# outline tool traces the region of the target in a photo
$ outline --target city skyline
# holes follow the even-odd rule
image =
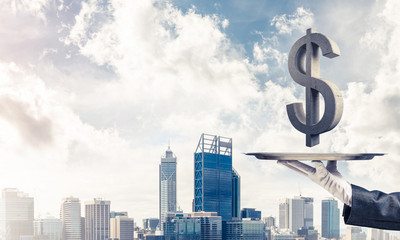
[[[399,128],[400,56],[397,45],[400,40],[399,0],[318,1],[206,1],[173,0],[169,1],[72,1],[50,0],[24,1],[9,0],[0,5],[0,127],[0,153],[3,160],[0,172],[0,189],[12,187],[28,193],[35,199],[34,217],[50,215],[58,216],[62,199],[73,195],[82,201],[100,197],[112,201],[112,209],[127,211],[138,220],[158,216],[158,164],[170,138],[173,151],[179,158],[177,193],[180,207],[186,212],[191,211],[193,195],[193,154],[199,136],[202,132],[233,138],[233,164],[241,179],[241,208],[255,208],[267,216],[278,216],[279,199],[300,195],[314,198],[314,222],[320,222],[321,200],[330,195],[312,182],[271,161],[261,161],[241,153],[258,151],[279,152],[384,152],[389,154],[373,161],[341,162],[338,167],[346,180],[371,190],[378,189],[387,192],[398,191],[396,169],[400,168],[400,132]],[[321,76],[334,83],[341,89],[344,105],[343,119],[333,131],[322,135],[320,145],[310,149],[304,146],[304,135],[294,130],[287,117],[285,105],[294,102],[304,102],[304,88],[294,83],[287,71],[287,56],[293,43],[310,27],[328,36],[338,43],[342,56],[332,59],[321,58]]]
[[[110,211],[111,201],[95,198],[89,201],[85,201],[85,217],[81,217],[77,211],[81,206],[79,198],[70,197],[63,199],[60,209],[60,218],[50,217],[33,219],[33,205],[34,199],[27,194],[16,189],[6,188],[3,192],[1,203],[5,212],[0,211],[1,218],[6,221],[7,235],[3,231],[1,234],[10,240],[14,239],[18,240],[20,234],[29,239],[34,236],[48,238],[55,240],[64,239],[81,239],[79,235],[86,234],[85,239],[96,239],[100,240],[108,236],[125,240],[133,239],[134,232],[134,218],[129,218],[126,211],[120,212]],[[215,212],[194,212],[190,213],[176,212],[169,212],[167,217],[168,227],[167,235],[172,237],[175,233],[170,232],[175,226],[171,219],[178,223],[176,230],[182,234],[195,234],[197,239],[200,235],[200,222],[194,218],[202,216],[218,216],[217,224],[223,231],[216,234],[224,238],[237,235],[241,231],[248,236],[260,237],[267,225],[271,227],[268,234],[276,236],[280,235],[285,238],[289,234],[300,234],[300,228],[302,233],[310,231],[328,239],[338,239],[342,236],[346,236],[348,240],[354,237],[360,240],[366,240],[366,237],[382,240],[398,239],[389,231],[348,226],[345,234],[339,230],[340,215],[338,205],[338,201],[333,198],[322,199],[322,218],[320,226],[313,224],[313,197],[295,196],[280,202],[279,211],[284,210],[283,216],[279,216],[279,225],[283,222],[289,222],[284,226],[278,226],[277,230],[270,222],[276,222],[274,217],[263,217],[264,222],[260,221],[262,217],[261,212],[252,208],[242,208],[241,213],[241,220],[233,218],[221,223],[221,217]],[[139,227],[136,231],[146,233],[147,223],[143,222],[143,228]],[[71,228],[79,231],[73,234],[66,234]],[[77,224],[70,223],[74,218],[78,219]],[[185,224],[189,224],[187,230],[181,229]],[[154,237],[154,228],[148,234]],[[32,216],[29,221],[23,216]],[[203,231],[202,226],[201,235],[209,233]],[[82,232],[78,227],[83,223]],[[196,233],[192,232],[195,224]],[[4,212],[8,218],[3,218]],[[28,228],[33,233],[26,232]],[[15,222],[7,223],[10,219]],[[264,230],[260,227],[264,225]]]

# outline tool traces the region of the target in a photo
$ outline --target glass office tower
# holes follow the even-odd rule
[[[314,226],[313,219],[313,201],[314,199],[310,197],[301,197],[304,201],[304,227],[309,228],[307,227],[312,227]]]
[[[177,205],[176,182],[177,160],[176,156],[174,155],[169,146],[164,155],[163,155],[161,159],[161,163],[159,166],[159,208],[160,224],[160,228],[163,229],[163,224],[165,221],[165,214],[168,212],[176,212]]]
[[[194,184],[195,188],[194,195],[194,211],[198,212],[202,211],[207,212],[216,212],[222,217],[222,221],[228,221],[232,220],[232,196],[233,198],[232,189],[232,139],[223,137],[205,134],[202,134],[197,147],[194,157],[195,162],[194,167]]]
[[[240,219],[240,176],[236,170],[234,168],[232,171],[232,217],[235,218]]]
[[[338,207],[338,203],[335,199],[331,198],[330,198],[326,200],[322,200],[322,212],[321,222],[322,220],[321,227],[321,236],[328,239],[339,239],[340,237],[340,231],[339,227],[340,219],[340,212]]]

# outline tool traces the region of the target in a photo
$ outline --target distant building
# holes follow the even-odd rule
[[[121,212],[111,211],[110,214],[110,218],[114,218],[118,216],[128,216],[128,213],[125,211]]]
[[[303,227],[304,225],[304,199],[303,199],[299,197],[296,197],[292,199],[289,199],[289,228],[292,232],[297,233],[297,230]]]
[[[299,197],[304,200],[304,227],[307,228],[312,227],[314,226],[313,219],[313,198],[309,197],[301,197],[303,196]]]
[[[265,225],[267,228],[271,228],[276,226],[275,222],[275,218],[271,216],[267,217],[264,217],[263,220],[265,224]]]
[[[134,232],[134,239],[137,240],[144,240],[145,238],[145,230],[136,228]]]
[[[62,239],[63,229],[62,221],[59,219],[52,217],[48,217],[46,218],[35,219],[34,222],[34,234],[35,240],[60,240]]]
[[[228,221],[232,220],[234,210],[233,207],[233,189],[232,184],[233,180],[232,157],[232,139],[223,137],[205,134],[202,134],[194,155],[194,208],[195,212],[217,212],[219,216],[221,216],[223,221]]]
[[[346,236],[345,240],[367,240],[367,234],[364,232],[363,232],[361,227],[349,226],[348,226],[346,230]]]
[[[271,234],[271,240],[295,240],[297,238],[297,234],[291,233],[293,232],[278,232],[272,231]]]
[[[289,229],[289,199],[283,199],[285,200],[281,200],[281,201],[279,204],[279,228],[282,229]]]
[[[29,237],[33,237],[34,231],[33,232],[34,210],[34,199],[31,197],[15,188],[7,188],[2,191],[2,198],[0,204],[0,233],[2,239],[13,240],[19,240],[24,236]]]
[[[265,226],[263,222],[259,220],[252,220],[250,218],[234,221],[226,221],[222,222],[223,229],[222,230],[223,235],[222,239],[225,240],[265,240],[266,236],[266,231]]]
[[[217,216],[217,212],[196,212],[192,213],[173,213],[167,214],[166,222],[164,224],[164,240],[176,240],[180,239],[189,240],[222,240],[222,221],[221,216]]]
[[[339,227],[340,219],[340,214],[338,206],[338,202],[334,199],[330,198],[326,200],[322,200],[321,223],[321,237],[322,237],[330,239],[339,239],[340,237],[340,231]]]
[[[110,201],[105,201],[101,199],[95,199],[94,200],[85,202],[85,240],[104,240],[109,238],[110,228]]]
[[[298,196],[291,199],[283,199],[279,205],[279,229],[288,229],[294,233],[298,233],[296,232],[303,227],[308,228],[313,226],[313,198]]]
[[[163,235],[147,234],[144,235],[144,240],[163,240],[165,239]]]
[[[306,240],[318,240],[318,231],[313,228],[315,227],[302,227],[297,231],[297,235],[298,237],[302,237]]]
[[[232,169],[232,218],[237,219],[241,218],[240,217],[240,176],[238,172],[233,168]]]
[[[163,222],[165,222],[165,214],[168,212],[175,212],[177,209],[176,179],[177,179],[176,175],[177,171],[177,158],[171,150],[169,145],[165,153],[161,158],[161,162],[159,166],[159,214],[160,224],[161,230],[163,227]]]
[[[70,197],[63,199],[60,210],[60,217],[62,224],[63,234],[63,240],[82,240],[82,233],[84,233],[84,227],[82,230],[81,217],[81,204],[79,198]]]
[[[112,239],[125,240],[133,240],[134,238],[134,220],[133,218],[129,218],[126,216],[117,216],[115,217],[110,219],[110,238]]]
[[[250,218],[252,220],[261,220],[261,211],[256,211],[255,208],[243,208],[241,211],[241,217],[242,219],[246,218]]]
[[[371,228],[368,228],[367,235],[367,240],[385,240],[385,237],[384,230]]]
[[[159,224],[159,219],[157,218],[147,218],[142,220],[143,222],[143,226],[144,230],[153,232],[153,233],[155,232],[157,227]]]
[[[85,217],[81,217],[81,240],[85,240]],[[63,240],[65,240],[64,238]]]

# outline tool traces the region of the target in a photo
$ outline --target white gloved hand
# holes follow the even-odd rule
[[[328,161],[326,168],[321,161],[311,161],[315,164],[315,168],[305,164],[298,161],[289,161],[279,160],[278,163],[284,165],[293,170],[303,175],[307,176],[314,182],[321,186],[335,197],[337,198],[350,207],[352,204],[352,191],[351,184],[345,180],[337,169],[337,161]]]

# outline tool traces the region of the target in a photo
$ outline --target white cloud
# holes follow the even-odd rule
[[[399,95],[400,89],[400,84],[398,80],[400,76],[400,52],[396,50],[398,41],[400,41],[400,24],[395,10],[400,8],[397,1],[387,1],[385,7],[378,15],[377,24],[364,34],[360,41],[364,44],[368,45],[371,52],[375,52],[379,48],[377,53],[379,66],[372,83],[353,82],[348,84],[348,90],[344,92],[344,99],[345,107],[340,129],[340,144],[337,144],[338,150],[349,152],[383,152],[389,154],[384,157],[379,157],[371,162],[359,163],[360,162],[350,164],[351,175],[360,177],[363,176],[374,181],[364,187],[377,188],[386,191],[398,191],[397,178],[397,170],[400,166],[399,156],[400,128],[398,123],[400,118],[399,111],[400,99]],[[386,47],[381,48],[381,45]]]
[[[269,74],[274,63],[282,68],[286,65],[286,54],[278,50],[281,38],[298,30],[302,32],[313,23],[314,16],[309,9],[299,8],[293,14],[277,16],[271,21],[280,34],[253,45],[254,62],[250,62],[230,41],[224,32],[230,21],[214,16],[202,15],[191,9],[185,12],[163,2],[114,0],[108,5],[94,1],[82,2],[81,8],[55,25],[65,27],[51,39],[62,39],[62,45],[52,44],[33,52],[24,52],[27,58],[41,58],[28,64],[9,64],[11,53],[25,45],[33,48],[32,38],[23,38],[21,45],[7,45],[8,51],[1,64],[0,113],[0,151],[6,159],[12,159],[0,172],[2,187],[18,187],[34,195],[38,213],[51,212],[56,216],[61,198],[72,194],[84,200],[98,196],[112,200],[112,210],[127,210],[135,218],[157,216],[158,197],[157,170],[161,155],[169,138],[172,142],[171,146],[178,158],[178,200],[184,211],[190,211],[193,191],[193,155],[199,136],[203,132],[233,137],[234,147],[234,166],[242,176],[242,206],[257,207],[268,213],[275,212],[265,202],[276,205],[279,198],[293,196],[300,187],[287,180],[288,176],[301,184],[304,192],[320,197],[328,195],[310,182],[273,162],[263,162],[244,156],[240,153],[254,151],[349,151],[389,151],[393,157],[386,161],[397,166],[398,132],[393,126],[397,126],[398,60],[398,51],[394,51],[398,37],[395,11],[389,11],[393,6],[388,5],[381,17],[389,28],[381,30],[388,45],[379,73],[375,78],[376,89],[369,93],[369,83],[351,83],[345,93],[345,113],[341,124],[331,133],[323,134],[321,145],[313,149],[304,149],[304,135],[292,128],[285,112],[285,105],[299,100],[294,96],[301,95],[295,83],[282,87],[278,78],[267,82],[260,88],[256,74]],[[394,180],[396,167],[385,171],[385,162],[374,162],[375,169],[350,167],[355,174],[367,173],[385,183]],[[362,40],[353,41],[374,45],[378,36],[371,32]],[[38,36],[50,30],[31,25]],[[61,4],[59,10],[67,11],[73,7]],[[378,114],[371,115],[372,106]],[[15,176],[15,171],[26,177]]]
[[[265,120],[275,108],[277,101],[283,102],[282,92],[290,96],[290,92],[271,82],[267,92],[260,91],[254,76],[257,68],[267,72],[268,66],[249,63],[232,45],[222,30],[228,25],[226,21],[215,16],[201,15],[192,9],[185,13],[168,4],[156,6],[151,1],[112,1],[110,7],[94,1],[82,2],[82,7],[73,18],[73,24],[55,24],[66,27],[52,37],[62,39],[63,45],[46,46],[27,53],[28,57],[36,56],[37,61],[26,65],[24,59],[17,59],[23,64],[2,64],[3,83],[0,93],[0,128],[3,132],[0,142],[7,142],[0,150],[7,159],[14,159],[1,171],[3,187],[17,187],[35,196],[36,214],[47,212],[57,215],[61,198],[71,195],[79,197],[82,201],[99,196],[110,199],[114,210],[128,209],[131,216],[139,218],[157,215],[158,196],[157,171],[160,157],[168,139],[172,139],[172,148],[178,156],[178,175],[179,203],[186,212],[191,210],[193,153],[201,132],[213,133],[234,138],[236,169],[246,175],[240,168],[248,167],[247,158],[241,154],[255,144],[265,144],[252,137],[267,129],[276,127],[285,131],[278,120],[270,124]],[[28,45],[32,43],[27,39],[20,44]],[[71,55],[70,59],[63,59],[66,52]],[[275,133],[268,136],[272,144]],[[260,162],[253,160],[256,167]],[[33,179],[26,183],[25,178]],[[265,178],[259,172],[258,177]]]
[[[293,31],[298,30],[304,33],[306,29],[311,27],[313,24],[313,13],[309,10],[302,7],[298,7],[294,13],[289,15],[285,14],[274,16],[272,20],[271,21],[271,26],[275,26],[278,31],[279,34],[291,34]]]
[[[2,1],[0,8],[2,11],[11,13],[15,15],[20,14],[28,14],[32,16],[36,17],[45,22],[46,22],[45,12],[50,2],[49,0],[4,0],[6,1]]]

